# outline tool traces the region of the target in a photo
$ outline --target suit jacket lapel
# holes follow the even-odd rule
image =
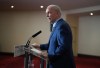
[[[62,22],[58,22],[64,19],[59,19],[61,20],[58,20],[57,24],[56,24],[54,28],[53,26],[53,31],[51,33],[49,41],[50,41],[51,38],[54,33],[55,29],[56,31],[57,26],[60,26],[58,25]]]

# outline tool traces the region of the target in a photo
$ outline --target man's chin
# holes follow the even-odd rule
[[[49,20],[50,23],[53,23],[51,22],[53,21]]]
[[[53,23],[56,22],[49,19],[50,24],[51,23]]]

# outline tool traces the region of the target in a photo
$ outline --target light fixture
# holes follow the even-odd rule
[[[14,8],[13,4],[11,7],[12,8]]]
[[[93,14],[91,11],[90,15],[92,16]]]
[[[44,6],[40,6],[40,8],[44,8]]]

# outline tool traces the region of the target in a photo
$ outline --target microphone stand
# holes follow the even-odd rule
[[[25,57],[24,68],[31,68],[32,67],[32,63],[31,65],[32,62],[31,59],[32,61],[32,56],[30,52],[30,45],[29,47],[31,39],[35,37],[41,33],[41,30],[35,34],[31,37],[29,39],[26,44],[24,48],[25,50]]]
[[[24,68],[31,68],[31,64],[32,56],[30,53],[30,47],[29,47],[31,39],[32,39],[32,37],[30,38],[29,39],[26,44],[24,50],[25,48],[25,53],[24,64]]]

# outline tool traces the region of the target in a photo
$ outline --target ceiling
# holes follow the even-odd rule
[[[28,10],[26,11],[31,10],[37,10],[35,11],[40,10],[38,11],[42,10],[45,10],[46,6],[51,5],[49,4],[54,4],[59,5],[62,9],[63,10],[69,10],[74,9],[83,8],[87,7],[100,5],[100,0],[0,0],[0,11],[3,10],[3,11],[12,10],[19,10],[17,11],[24,10]],[[12,9],[9,7],[12,5],[14,5],[14,8]],[[41,9],[40,6],[42,5],[45,7]]]

